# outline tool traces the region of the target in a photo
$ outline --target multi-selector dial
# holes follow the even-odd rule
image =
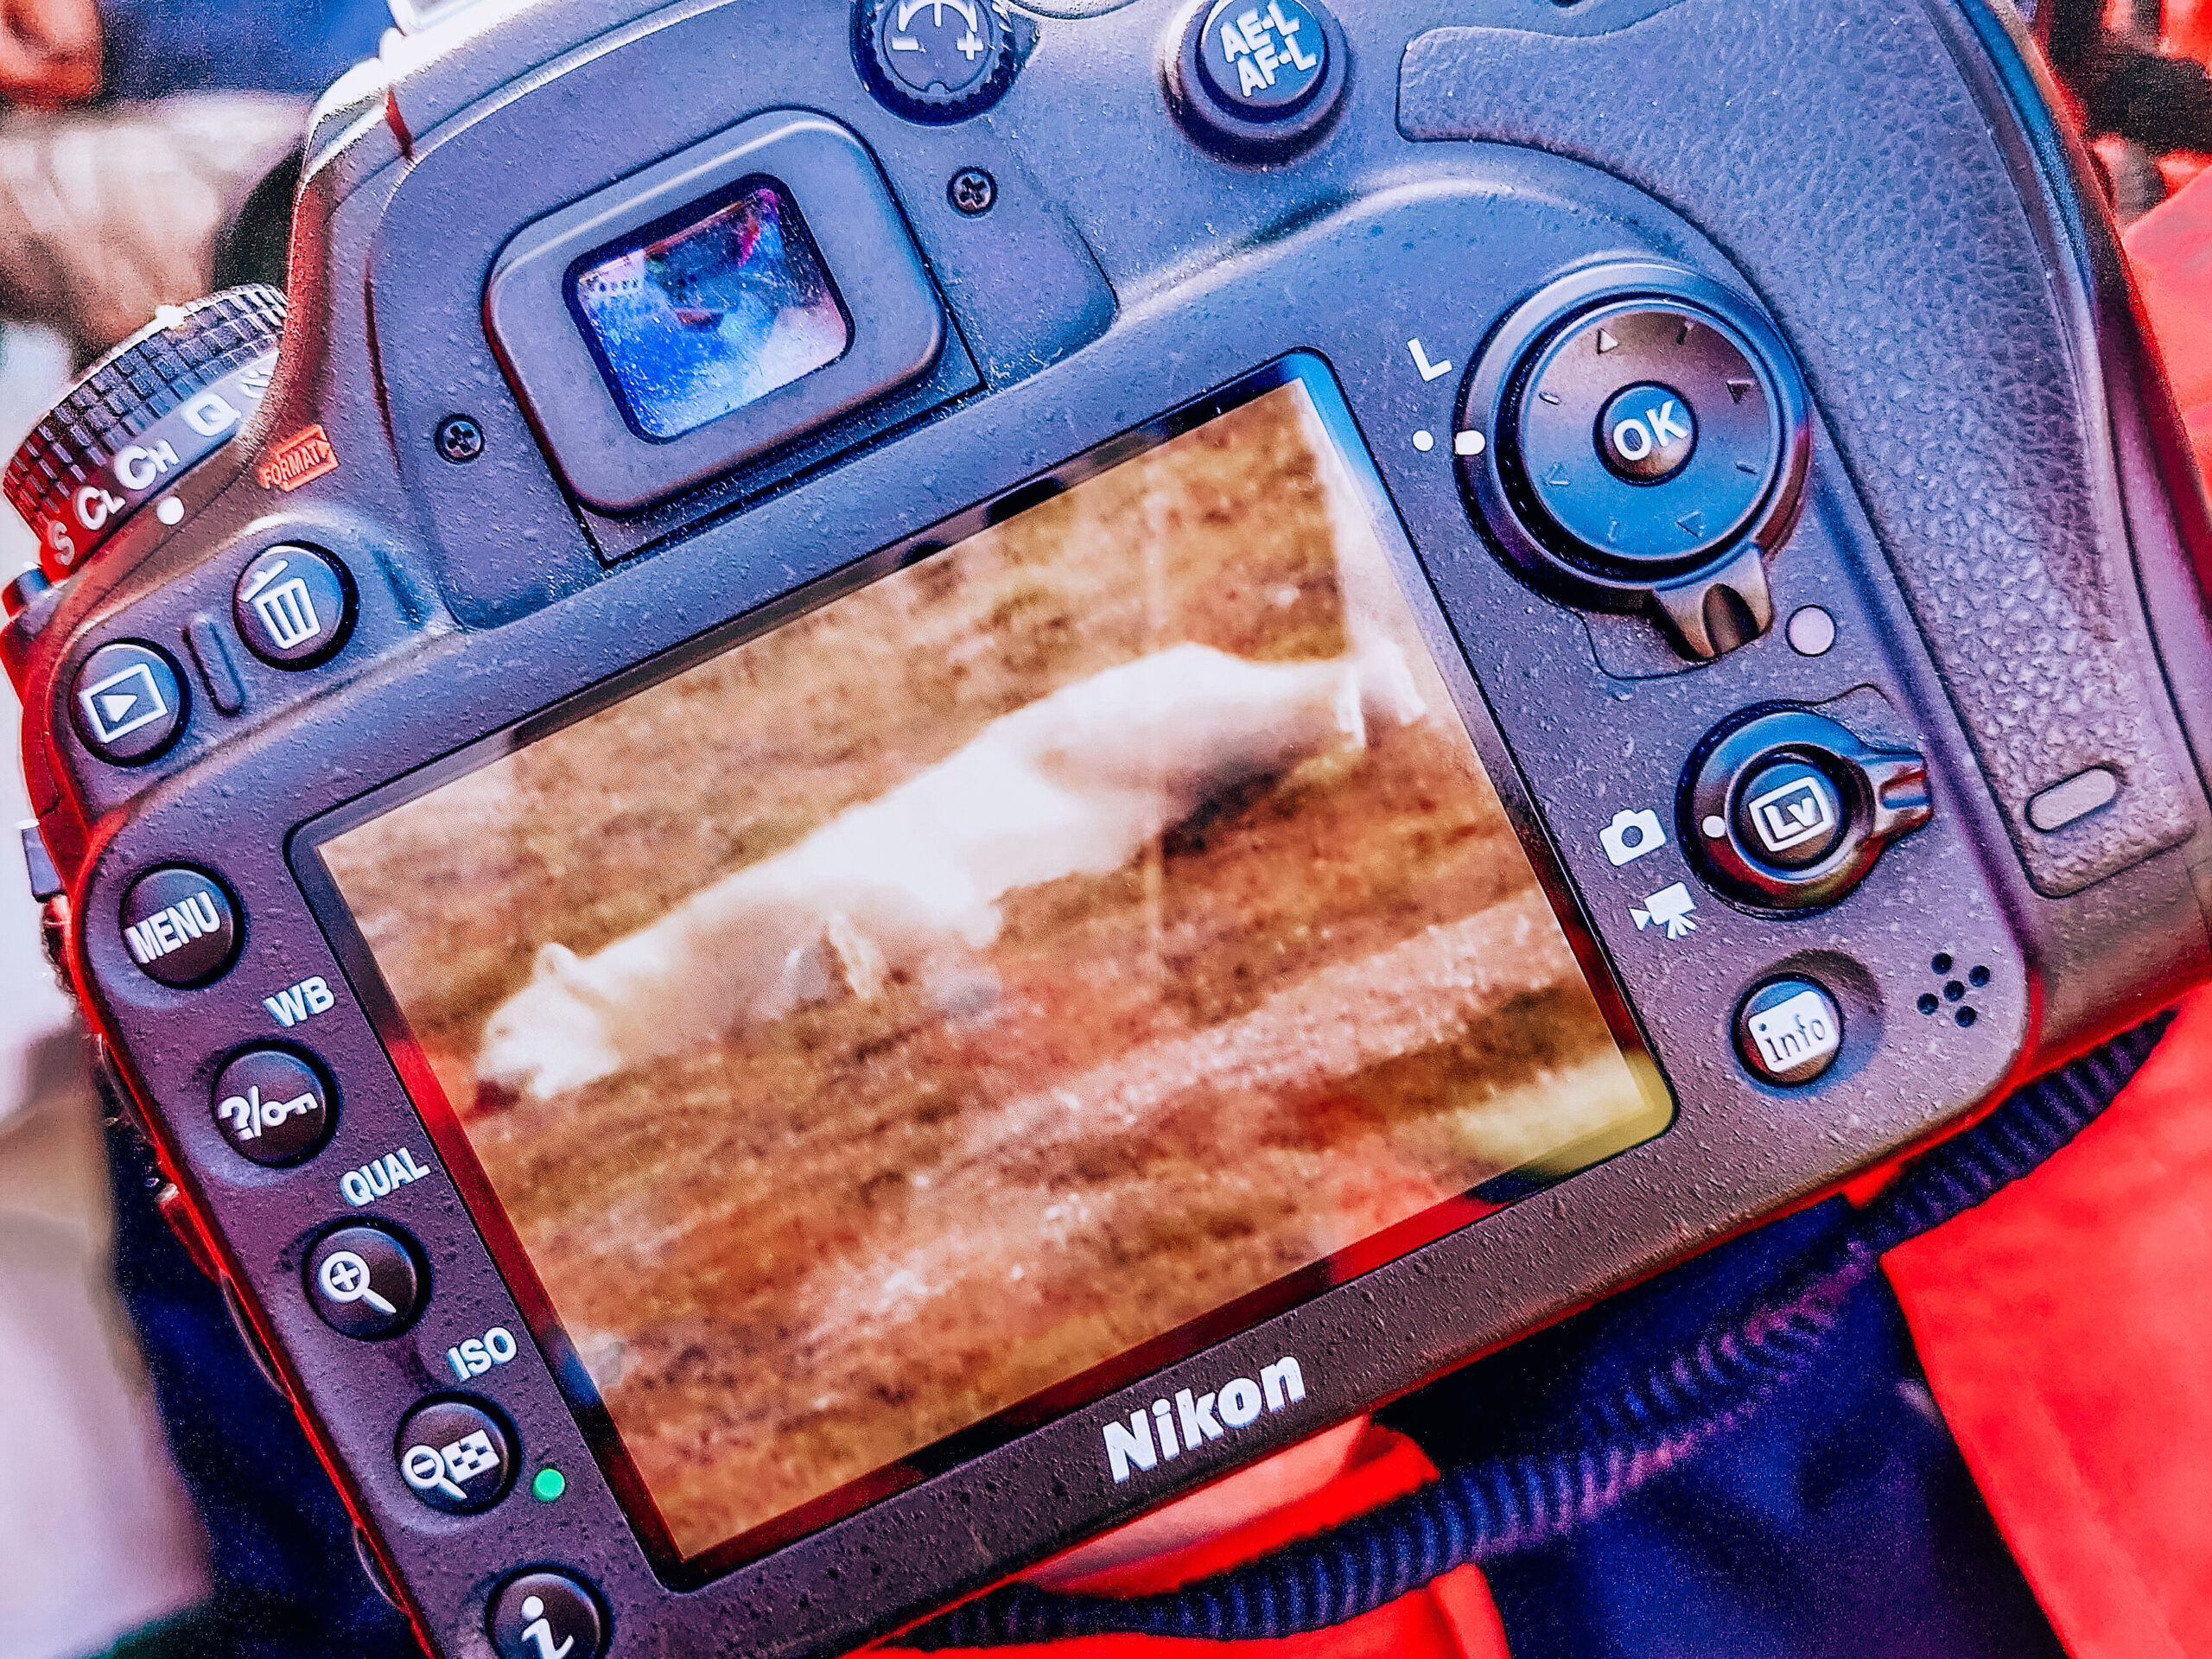
[[[1462,484],[1510,561],[1530,581],[1573,604],[1652,613],[1686,656],[1707,659],[1765,631],[1773,618],[1763,559],[1789,532],[1801,499],[1808,447],[1802,382],[1777,336],[1751,305],[1706,278],[1673,267],[1635,264],[1586,270],[1548,286],[1510,316],[1468,381],[1459,424],[1495,440],[1460,459]]]

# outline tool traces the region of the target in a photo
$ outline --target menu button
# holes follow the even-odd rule
[[[236,957],[242,935],[236,906],[221,885],[206,874],[186,867],[167,866],[152,870],[134,882],[124,899],[120,919],[124,940],[132,959],[147,976],[167,986],[185,987],[205,983],[226,971]]]

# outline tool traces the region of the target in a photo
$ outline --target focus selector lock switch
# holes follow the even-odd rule
[[[1890,843],[1924,825],[1932,816],[1924,760],[1916,752],[1872,747],[1834,720],[1802,709],[1779,709],[1753,714],[1722,728],[1702,744],[1685,779],[1681,799],[1682,837],[1708,885],[1745,905],[1767,911],[1797,912],[1833,905],[1856,887]]]
[[[1529,582],[1580,607],[1651,614],[1684,657],[1708,660],[1766,632],[1774,615],[1763,561],[1795,525],[1809,454],[1806,394],[1793,361],[1774,329],[1751,303],[1696,273],[1654,264],[1583,270],[1548,286],[1510,315],[1471,375],[1461,406],[1459,429],[1492,435],[1459,461],[1463,489],[1508,561]]]

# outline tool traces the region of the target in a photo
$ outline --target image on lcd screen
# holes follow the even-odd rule
[[[1292,379],[968,538],[330,837],[320,853],[679,1551],[694,1556],[1514,1170],[1587,1162],[1659,1132],[1671,1110],[1648,1065],[1617,1043],[1429,655],[1368,513],[1304,384]]]
[[[761,180],[730,204],[679,230],[590,264],[572,277],[573,299],[632,424],[648,438],[671,439],[757,400],[839,359],[851,341],[850,330],[817,253],[789,196],[774,183]]]

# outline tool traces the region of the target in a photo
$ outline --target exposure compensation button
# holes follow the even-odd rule
[[[126,892],[119,918],[124,942],[133,961],[149,977],[167,986],[181,988],[203,984],[222,975],[234,962],[243,937],[237,906],[221,884],[203,872],[185,866],[162,866],[138,878]]]
[[[563,1659],[600,1659],[606,1648],[608,1624],[590,1590],[578,1580],[563,1572],[541,1569],[523,1573],[505,1583],[493,1598],[487,1613],[487,1632],[499,1659],[544,1659],[550,1654]]]

